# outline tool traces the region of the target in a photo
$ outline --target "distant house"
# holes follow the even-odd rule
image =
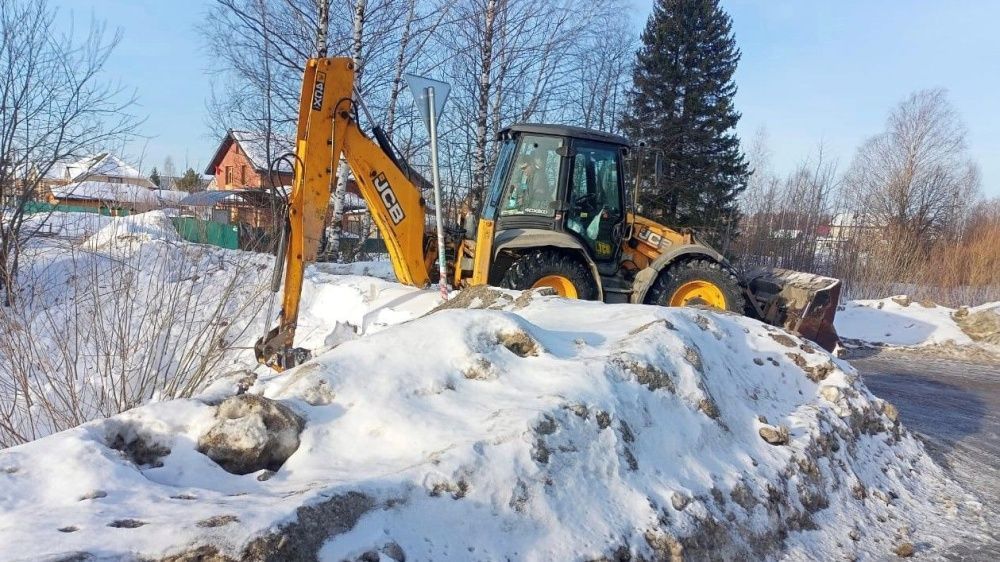
[[[294,151],[291,142],[273,139],[269,147],[264,135],[247,131],[229,130],[222,140],[204,173],[213,178],[217,189],[223,190],[240,189],[262,189],[292,184],[293,173],[288,163],[284,161],[279,162],[276,171],[269,175],[270,165],[269,153],[272,158]]]
[[[109,153],[103,153],[97,155],[84,158],[77,161],[58,165],[53,167],[48,176],[61,175],[61,180],[64,185],[69,183],[85,181],[139,185],[148,188],[156,188],[149,178],[142,175],[139,170],[118,157]]]
[[[882,229],[871,217],[857,212],[843,212],[835,215],[831,221],[829,233],[830,238],[839,241],[860,239],[870,236],[877,235]]]
[[[143,212],[162,206],[161,199],[152,191],[155,185],[135,168],[120,158],[109,153],[103,153],[53,167],[46,176],[50,188],[49,202],[69,208],[78,207],[89,208],[112,214],[131,212]]]
[[[81,207],[115,215],[149,211],[163,206],[161,199],[148,187],[133,184],[86,180],[52,187],[50,202],[70,210]]]

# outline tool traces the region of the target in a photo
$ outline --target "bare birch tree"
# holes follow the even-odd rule
[[[871,138],[858,150],[847,178],[846,186],[857,211],[874,224],[897,230],[908,238],[911,243],[924,248],[937,237],[952,235],[962,215],[975,199],[979,189],[979,171],[968,156],[966,148],[966,129],[949,101],[943,89],[916,91],[890,113],[884,132]]]
[[[350,170],[346,161],[342,158],[340,162],[336,186],[333,191],[332,204],[332,216],[327,251],[333,259],[339,259],[341,248],[342,225],[344,212],[344,205]],[[363,0],[354,0],[351,55],[355,70],[356,81],[360,81],[363,71],[362,49],[364,45],[364,29],[367,1]]]

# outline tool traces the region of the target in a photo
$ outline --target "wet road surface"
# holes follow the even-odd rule
[[[862,374],[865,383],[874,394],[892,403],[898,408],[903,424],[923,438],[932,457],[951,472],[952,476],[967,490],[977,495],[984,505],[996,507],[1000,497],[1000,366],[969,363],[951,359],[927,358],[904,353],[883,351],[874,355],[848,359]],[[942,554],[949,560],[1000,560],[1000,528],[991,544],[969,545]]]

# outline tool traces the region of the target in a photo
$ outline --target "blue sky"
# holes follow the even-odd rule
[[[996,34],[996,22],[1000,20],[1000,2],[963,0],[944,2],[925,0],[807,2],[791,0],[723,0],[723,4],[733,18],[736,38],[744,55],[735,79],[739,88],[736,103],[743,116],[738,132],[748,140],[759,127],[767,129],[776,169],[784,173],[823,144],[827,154],[846,168],[856,148],[864,139],[882,129],[887,112],[913,90],[943,86],[968,127],[971,154],[982,168],[984,192],[1000,197],[1000,39]],[[207,136],[205,101],[209,94],[213,61],[196,26],[201,22],[210,0],[53,0],[64,23],[72,16],[80,26],[94,16],[123,31],[123,40],[108,64],[107,75],[136,90],[140,104],[136,111],[147,119],[139,132],[148,136],[142,166],[146,172],[170,154],[181,171],[187,164],[201,172],[219,140]],[[652,0],[634,0],[637,35],[651,10]],[[144,143],[136,142],[127,149],[135,161],[143,151]]]

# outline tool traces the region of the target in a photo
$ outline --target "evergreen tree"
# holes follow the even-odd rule
[[[193,192],[200,191],[202,186],[202,180],[200,175],[192,168],[188,168],[184,175],[176,181],[176,186],[178,190],[189,192]]]
[[[156,168],[154,167],[149,177],[150,180],[155,186],[160,187],[161,185],[161,179],[159,174]]]
[[[702,229],[718,242],[734,234],[739,215],[736,198],[745,188],[750,171],[734,129],[741,115],[732,106],[736,88],[732,78],[740,57],[731,28],[731,19],[720,7],[717,0],[657,0],[642,35],[643,46],[638,52],[628,114],[623,119],[623,128],[634,141],[645,140],[649,147],[640,192],[643,214],[672,226],[688,226]],[[658,151],[661,156],[661,172],[658,183],[653,181],[652,154]]]

